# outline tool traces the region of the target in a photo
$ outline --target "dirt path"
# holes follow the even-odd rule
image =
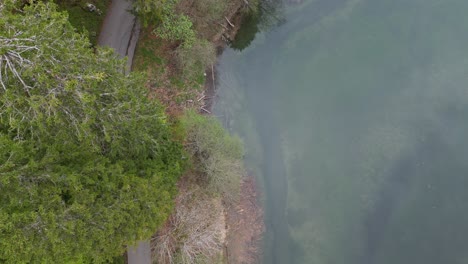
[[[98,45],[103,46],[107,46],[113,48],[117,53],[123,57],[128,56],[127,69],[130,71],[134,53],[140,30],[140,26],[136,19],[136,17],[128,11],[131,10],[132,2],[125,0],[113,0],[107,12],[107,14],[104,20],[98,40]]]

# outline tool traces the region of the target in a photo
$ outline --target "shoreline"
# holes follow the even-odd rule
[[[226,20],[222,30],[216,34],[210,42],[215,46],[216,50],[216,63],[212,65],[205,70],[206,78],[203,91],[205,96],[204,103],[206,109],[212,112],[212,107],[215,101],[216,97],[216,93],[217,73],[216,66],[227,45],[226,41],[224,39],[234,40],[241,26],[244,15],[242,12],[242,5],[240,5],[231,12],[229,17],[226,15]]]
[[[238,202],[231,206],[224,204],[224,214],[226,233],[223,252],[226,263],[243,263],[248,264],[259,263],[262,258],[261,245],[265,229],[264,216],[264,210],[259,200],[261,194],[254,175],[245,175],[242,179]],[[227,47],[227,43],[221,39],[212,42],[217,47],[217,55],[216,64],[209,67],[205,70],[206,76],[204,87],[204,105],[199,112],[200,114],[214,116],[212,111],[217,99],[217,78],[218,74],[216,65],[225,49]],[[234,39],[242,23],[243,15],[238,9],[228,21],[236,21],[228,35],[231,40]],[[223,34],[218,35],[223,37]]]

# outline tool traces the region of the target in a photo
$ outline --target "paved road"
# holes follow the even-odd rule
[[[140,30],[140,27],[134,15],[133,15],[127,11],[131,9],[131,2],[124,0],[113,0],[103,23],[100,35],[98,39],[98,45],[111,47],[122,57],[128,56],[127,66],[127,70],[130,72],[134,53]],[[140,241],[136,247],[129,247],[127,252],[128,260],[128,264],[151,264],[151,254],[149,241]]]
[[[138,247],[130,247],[127,251],[128,260],[128,264],[151,264],[151,254],[150,245],[149,241],[140,241],[137,246]]]
[[[127,56],[128,58],[127,69],[130,70],[131,68],[134,52],[138,38],[140,29],[140,26],[135,17],[135,16],[130,13],[132,3],[130,1],[122,0],[113,0],[107,12],[106,18],[104,20],[98,40],[98,45],[104,46],[108,46],[115,49],[116,52],[123,57]]]

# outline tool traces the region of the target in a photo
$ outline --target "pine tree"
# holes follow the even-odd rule
[[[181,171],[181,146],[172,140],[161,105],[149,99],[141,77],[136,74],[124,75],[125,62],[108,49],[91,50],[88,40],[70,25],[65,14],[56,11],[55,5],[41,2],[26,6],[21,10],[13,9],[12,0],[0,3],[0,261],[9,263],[24,262],[32,263],[101,262],[109,260],[124,251],[124,246],[151,235],[171,211],[177,177]]]

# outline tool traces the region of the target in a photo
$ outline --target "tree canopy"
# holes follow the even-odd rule
[[[149,99],[141,77],[136,74],[124,75],[125,62],[108,49],[92,50],[86,37],[77,33],[67,20],[67,15],[56,11],[55,5],[41,2],[16,10],[6,1],[0,5],[0,263],[30,262],[57,263],[90,261],[102,263],[123,252],[125,245],[144,237],[149,237],[166,218],[172,207],[176,180],[181,171],[181,146],[172,140],[161,105]]]

